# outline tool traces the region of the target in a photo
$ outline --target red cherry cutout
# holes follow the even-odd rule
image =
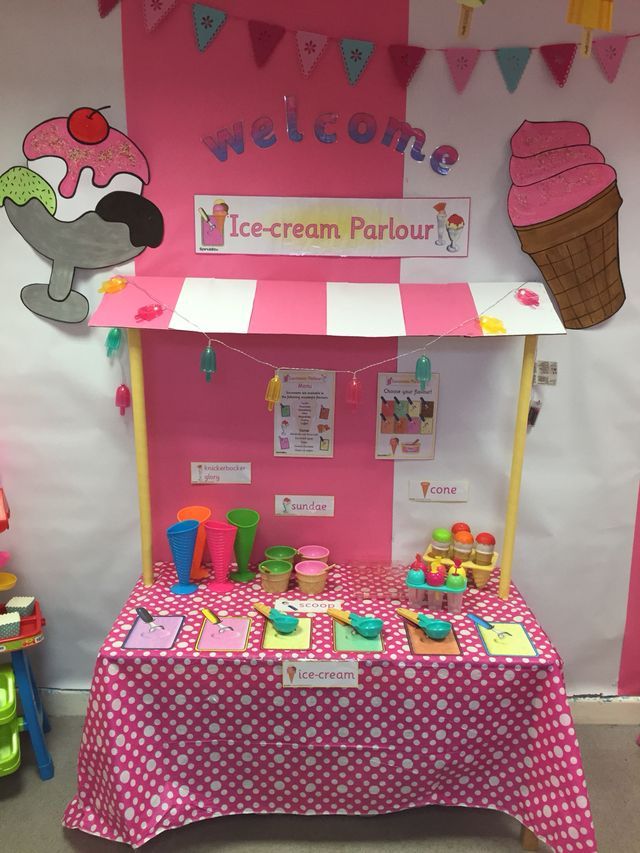
[[[84,144],[98,144],[106,139],[110,131],[110,127],[107,121],[100,111],[101,110],[111,108],[108,106],[98,108],[82,107],[75,110],[69,115],[67,122],[67,128],[70,135],[77,141]]]

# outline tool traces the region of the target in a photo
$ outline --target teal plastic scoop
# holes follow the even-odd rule
[[[294,632],[299,624],[299,620],[295,617],[277,610],[259,602],[253,602],[253,608],[270,620],[278,633],[285,634],[289,634]]]

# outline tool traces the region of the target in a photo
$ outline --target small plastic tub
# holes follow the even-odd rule
[[[329,559],[329,549],[323,546],[315,545],[306,545],[299,548],[297,553],[300,561],[304,561],[311,560],[324,562],[328,565]]]
[[[265,550],[265,557],[269,560],[286,561],[292,563],[297,553],[295,548],[288,546],[279,546],[271,546]]]
[[[317,560],[306,560],[298,563],[295,568],[296,576],[300,590],[307,594],[317,594],[322,592],[326,585],[328,575],[327,564]]]
[[[281,593],[287,590],[292,570],[292,564],[283,560],[265,560],[259,564],[259,571],[262,589],[266,592],[275,593]]]

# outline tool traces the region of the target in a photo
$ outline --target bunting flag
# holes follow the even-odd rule
[[[248,19],[211,7],[205,2],[191,2],[196,47],[201,53],[208,49],[227,21],[239,22],[248,26],[255,61],[259,68],[266,64],[286,32],[293,32],[300,66],[303,75],[308,78],[315,69],[329,42],[334,41],[338,44],[349,84],[356,84],[369,63],[376,46],[372,41],[347,38],[339,38],[304,30],[294,32],[281,25]],[[406,89],[414,77],[428,50],[443,52],[456,93],[464,92],[474,71],[481,52],[494,53],[508,92],[513,94],[518,88],[533,51],[539,51],[555,82],[560,88],[566,85],[579,46],[574,43],[559,43],[532,47],[525,46],[489,49],[424,47],[404,44],[378,45],[387,48],[393,72],[399,84]],[[640,33],[604,36],[591,41],[590,35],[594,27],[611,27],[611,11],[614,0],[569,0],[572,18],[577,16],[575,22],[589,30],[588,42],[604,76],[611,84],[616,80],[630,39],[640,39]],[[179,0],[143,0],[139,4],[143,12],[145,29],[150,33],[179,5]],[[100,18],[108,17],[120,0],[96,0]],[[464,11],[484,5],[487,0],[456,0]],[[592,20],[591,16],[599,6],[606,19]]]
[[[98,0],[98,7],[99,13],[101,18],[105,18],[115,7],[118,4],[119,0]]]
[[[424,57],[426,52],[425,48],[408,45],[390,45],[388,49],[394,71],[400,85],[406,88],[420,65]]]
[[[562,87],[566,84],[577,50],[577,45],[574,43],[559,43],[561,44],[544,45],[539,48],[542,56],[557,84]]]
[[[248,25],[255,61],[258,67],[263,67],[267,62],[278,44],[281,40],[285,33],[285,28],[279,25],[269,23],[255,20],[249,20]]]
[[[375,47],[374,43],[368,41],[344,38],[346,39],[340,39],[339,43],[345,69],[349,82],[352,86],[356,83],[367,66]]]
[[[325,35],[303,31],[296,32],[296,41],[299,59],[301,66],[303,75],[308,78],[324,51],[328,42],[328,37]]]
[[[198,3],[194,3],[192,9],[195,35],[198,48],[201,52],[205,50],[213,40],[218,33],[225,21],[227,17],[225,12],[213,8],[209,6]]]
[[[615,81],[627,46],[628,40],[625,35],[599,38],[593,41],[592,51],[606,79],[611,83]]]
[[[453,83],[458,93],[463,92],[474,70],[480,54],[480,50],[473,48],[449,48],[445,49],[445,57],[449,68]]]
[[[152,32],[161,22],[175,7],[177,0],[144,0],[144,19],[147,32]]]
[[[496,50],[496,58],[507,88],[510,93],[515,92],[519,84],[528,63],[531,53],[531,49],[527,47],[514,47],[510,48],[500,48]]]

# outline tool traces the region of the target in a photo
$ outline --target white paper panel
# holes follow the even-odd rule
[[[256,280],[235,279],[233,280],[186,277],[176,307],[176,311],[188,318],[193,318],[203,330],[213,333],[246,333],[249,327],[256,287]],[[174,313],[170,323],[170,328],[194,331],[193,326]]]
[[[400,291],[398,284],[327,282],[327,334],[373,337],[381,337],[405,335],[405,328]]]
[[[524,306],[512,293],[487,311],[488,316],[501,320],[508,335],[551,334],[565,334],[565,328],[554,308],[543,284],[538,282],[522,282],[525,288],[537,294],[540,301],[538,307]],[[512,282],[470,282],[469,286],[478,312],[481,313],[511,291],[514,286]]]

